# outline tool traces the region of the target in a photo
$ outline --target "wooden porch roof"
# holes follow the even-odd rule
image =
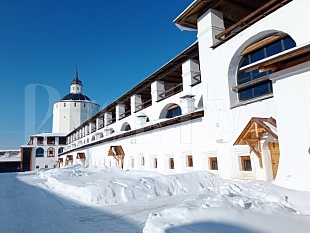
[[[276,125],[276,121],[273,117],[267,118],[263,118],[253,117],[248,123],[237,139],[233,145],[248,145],[251,151],[253,151],[258,158],[259,159],[259,163],[261,168],[263,167],[262,161],[261,150],[260,140],[262,135],[266,133],[270,134],[273,138],[278,139]]]
[[[110,146],[109,153],[108,151],[108,156],[115,156],[119,155],[124,156],[125,154],[123,149],[122,146],[118,145],[119,146]]]
[[[278,136],[276,130],[276,121],[273,117],[268,118],[264,118],[252,117],[233,145],[245,145],[249,144],[246,142],[251,142],[259,140],[264,133],[266,133],[270,134],[273,138],[278,139]]]

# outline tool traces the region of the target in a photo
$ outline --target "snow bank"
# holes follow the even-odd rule
[[[114,204],[137,201],[137,205],[144,204],[147,211],[147,199],[161,197],[170,197],[168,201],[174,198],[182,197],[183,202],[176,206],[167,204],[168,208],[145,216],[146,220],[143,233],[156,233],[173,232],[182,233],[186,232],[225,233],[290,233],[294,232],[303,233],[308,233],[310,228],[310,192],[299,192],[279,187],[267,182],[257,181],[246,183],[240,183],[221,179],[206,171],[197,171],[183,174],[165,175],[153,172],[124,170],[116,167],[112,168],[100,167],[85,168],[79,165],[71,167],[38,171],[36,177],[40,180],[39,185],[49,190],[72,198],[87,204],[104,207],[109,204]]]
[[[219,185],[206,188],[195,195],[189,198],[178,206],[173,208],[164,210],[158,213],[150,214],[143,231],[145,233],[182,232],[214,232],[221,233],[228,232],[249,233],[294,232],[308,232],[310,224],[306,225],[300,224],[297,219],[304,215],[309,215],[310,206],[310,202],[305,200],[310,200],[310,193],[294,191],[278,187],[266,182],[257,181],[246,184],[242,184],[229,181],[225,181]],[[304,203],[302,207],[301,202]]]
[[[66,195],[89,204],[96,205],[114,204],[151,198],[162,196],[168,196],[195,193],[207,187],[218,185],[223,181],[207,171],[201,171],[183,174],[165,176],[161,174],[152,172],[136,171],[129,170],[125,171],[117,167],[109,168],[104,167],[96,168],[85,168],[78,165],[71,167],[38,171],[37,177],[45,180],[44,187],[52,191]]]

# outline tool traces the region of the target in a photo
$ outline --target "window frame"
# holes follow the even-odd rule
[[[35,157],[38,158],[44,158],[44,154],[45,154],[44,148],[40,147],[38,147],[37,149],[36,147]],[[39,153],[41,154],[38,154],[38,150],[42,151],[41,150],[43,151],[43,154]]]
[[[251,157],[249,156],[240,156],[241,168],[242,171],[251,171],[253,170],[252,165]],[[245,162],[250,161],[251,167],[252,168],[248,168],[247,163]]]
[[[171,105],[169,108],[168,108],[166,113],[165,118],[173,118],[179,116],[183,115],[182,114],[182,110],[180,106],[176,104]]]
[[[145,164],[145,157],[143,156],[141,156],[141,166],[143,166],[144,168]]]
[[[269,75],[274,71],[269,70],[261,72],[257,69],[246,72],[246,71],[241,69],[241,68],[259,61],[268,57],[273,56],[289,49],[296,47],[296,43],[289,35],[277,33],[270,36],[266,37],[255,43],[249,46],[241,53],[242,57],[239,62],[238,73],[237,71],[236,82],[237,85],[232,88],[232,92],[233,91],[237,93],[237,99],[239,103],[244,103],[265,97],[273,94],[272,82],[273,81],[269,80]],[[255,59],[252,58],[258,55]]]
[[[171,157],[169,159],[169,169],[174,170],[175,166],[174,165],[174,159],[175,158]]]
[[[51,147],[50,146],[47,150],[47,157],[55,157],[55,148]]]
[[[218,158],[216,157],[209,157],[209,169],[213,171],[218,171]],[[214,166],[214,162],[216,162],[216,166]]]
[[[188,168],[193,167],[193,156],[191,155],[187,155],[186,158],[186,165]]]
[[[157,158],[153,158],[154,166],[155,169],[159,168],[158,167],[158,159]]]

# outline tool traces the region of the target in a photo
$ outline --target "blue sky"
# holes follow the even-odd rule
[[[75,63],[79,68],[79,76],[84,86],[84,93],[101,106],[116,99],[134,86],[190,45],[196,40],[196,32],[181,31],[171,22],[193,1],[189,0],[159,0],[155,1],[141,0],[44,0],[0,0],[0,78],[1,84],[0,149],[9,149],[16,148],[25,143],[30,131],[33,133],[50,132],[52,127],[52,121],[48,112],[49,104],[69,93],[69,86],[75,75]],[[50,89],[51,96],[45,87]]]

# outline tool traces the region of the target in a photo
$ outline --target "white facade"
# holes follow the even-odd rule
[[[307,121],[310,103],[307,89],[310,85],[308,64],[309,38],[299,26],[301,18],[306,22],[310,20],[310,6],[306,0],[275,2],[273,1],[244,1],[253,12],[244,13],[244,7],[230,12],[231,7],[239,8],[238,4],[230,5],[228,1],[219,2],[219,6],[211,10],[212,2],[195,1],[174,21],[182,27],[197,28],[197,41],[192,45],[117,100],[79,125],[75,125],[67,136],[67,145],[62,159],[80,163],[79,154],[85,155],[87,165],[122,165],[124,169],[154,170],[163,173],[177,173],[195,170],[208,170],[224,178],[243,180],[257,179],[277,182],[282,185],[303,190],[310,190],[309,168],[310,125]],[[120,146],[124,152],[123,165],[118,154],[111,149]],[[65,118],[55,110],[54,120],[60,125]],[[280,160],[277,148],[279,144],[280,150]],[[242,21],[234,22],[239,17]],[[225,13],[218,10],[225,9]],[[291,124],[295,121],[300,123]]]
[[[21,147],[22,163],[22,171],[33,170],[41,168],[54,168],[59,166],[61,162],[60,163],[59,155],[63,152],[66,147],[67,143],[66,135],[92,116],[99,110],[99,105],[91,101],[87,96],[82,93],[83,84],[78,78],[78,73],[76,69],[76,78],[71,82],[70,89],[70,93],[64,97],[58,102],[54,103],[53,116],[53,128],[52,133],[46,133],[31,135],[28,144]]]
[[[90,100],[87,96],[82,93],[82,87],[83,87],[82,83],[78,78],[78,73],[75,78],[72,82],[70,86],[70,93],[63,98],[63,99],[58,102],[54,103],[53,108],[53,120],[52,133],[68,133],[75,129],[81,124],[92,116],[98,111],[100,106]]]
[[[27,145],[23,145],[21,149],[22,154],[26,153],[25,150],[29,150],[30,154],[30,170],[33,170],[41,168],[54,168],[58,166],[59,156],[64,150],[66,145],[66,134],[60,133],[43,133],[41,134],[31,135],[30,139]]]
[[[310,83],[310,61],[296,66],[281,72],[275,73],[271,78],[273,82],[274,92],[274,97],[277,108],[277,115],[285,116],[278,119],[278,128],[279,132],[283,132],[280,139],[280,165],[279,167],[277,183],[281,185],[302,190],[305,189],[309,190],[310,186],[309,181],[310,174],[309,170],[310,164],[310,123],[309,119],[310,111],[310,95],[309,91]]]

